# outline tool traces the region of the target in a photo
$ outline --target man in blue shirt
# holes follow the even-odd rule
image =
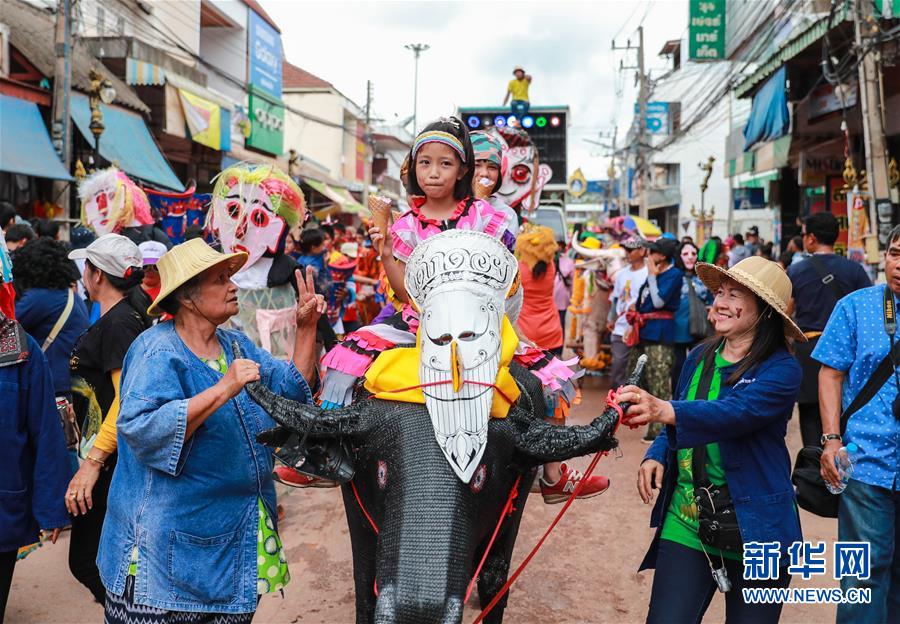
[[[895,308],[900,290],[900,225],[889,234],[885,262],[886,284],[859,290],[845,297],[837,304],[813,353],[813,358],[822,363],[819,375],[819,400],[821,412],[824,451],[821,460],[822,477],[836,486],[839,479],[834,463],[838,448],[852,441],[858,446],[853,474],[840,499],[838,535],[840,541],[867,542],[870,546],[871,568],[869,578],[861,579],[844,576],[841,580],[842,589],[866,587],[871,589],[871,603],[866,605],[839,604],[837,612],[837,621],[856,623],[898,621],[900,614],[900,448],[900,405],[896,405],[899,383],[895,372],[870,401],[850,417],[845,432],[839,430],[842,406],[847,407],[859,393],[880,363],[888,354],[892,343],[884,324],[884,289],[892,291]]]
[[[839,227],[838,220],[830,213],[822,212],[811,215],[804,220],[802,228],[803,248],[812,255],[788,267],[787,272],[792,284],[793,295],[788,309],[796,323],[808,338],[808,342],[795,344],[795,355],[803,369],[804,375],[797,401],[798,405],[801,435],[804,446],[819,446],[822,431],[819,407],[818,384],[819,363],[810,356],[838,301],[847,294],[872,285],[867,273],[861,265],[834,253],[834,244],[838,237]]]
[[[638,295],[636,313],[630,316],[639,326],[640,343],[632,350],[632,370],[637,358],[642,354],[648,355],[645,372],[648,392],[663,400],[670,400],[672,396],[671,376],[674,365],[675,314],[680,304],[683,272],[675,267],[673,263],[678,244],[675,239],[661,238],[648,245],[649,253],[647,260],[648,276]],[[648,443],[652,442],[662,429],[660,423],[650,423],[643,440]]]

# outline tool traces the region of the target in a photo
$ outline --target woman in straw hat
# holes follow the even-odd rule
[[[98,558],[101,577],[107,590],[106,622],[161,621],[234,623],[251,621],[260,595],[281,589],[290,578],[276,526],[276,507],[271,450],[256,442],[257,435],[275,425],[269,416],[243,392],[247,383],[261,380],[277,393],[301,401],[312,401],[309,383],[315,378],[315,326],[326,305],[314,292],[311,273],[296,278],[298,293],[293,361],[277,361],[242,333],[218,328],[237,313],[237,289],[230,277],[247,261],[247,253],[219,254],[198,238],[174,247],[157,262],[162,288],[147,312],[151,314],[170,313],[174,320],[158,324],[142,334],[127,353],[123,368],[122,402],[118,420],[119,460],[109,495],[107,517]]]
[[[656,567],[647,622],[699,621],[717,588],[724,593],[728,621],[777,622],[782,604],[744,604],[742,587],[787,587],[791,579],[786,569],[788,546],[802,538],[790,476],[791,466],[784,438],[801,378],[801,369],[789,351],[792,340],[806,340],[786,312],[792,284],[780,266],[762,257],[750,257],[728,270],[711,264],[697,263],[696,272],[715,297],[712,309],[715,334],[688,354],[673,402],[661,400],[633,385],[620,389],[619,399],[633,403],[625,417],[628,425],[663,423],[665,429],[648,450],[638,474],[638,492],[645,503],[651,502],[654,488],[660,489],[650,523],[658,529],[640,569]],[[744,579],[744,545],[779,542],[780,546],[755,552],[754,580]]]

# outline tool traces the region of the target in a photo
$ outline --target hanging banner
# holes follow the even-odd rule
[[[847,194],[848,218],[848,243],[847,258],[862,264],[866,262],[866,239],[869,234],[869,229],[866,203],[859,191],[857,186]]]
[[[690,0],[689,25],[689,59],[696,61],[710,61],[723,60],[725,56],[725,32],[726,0]]]
[[[251,129],[250,134],[246,141],[247,146],[278,156],[283,154],[283,141],[285,108],[280,102],[257,91],[255,87],[251,87],[249,98],[249,113]]]
[[[847,194],[844,188],[844,179],[840,176],[832,176],[827,178],[828,198],[828,210],[834,215],[838,222],[839,226],[839,230],[838,237],[834,246],[835,253],[842,255],[847,255],[849,235],[849,228],[847,202]]]
[[[223,149],[222,143],[221,120],[221,108],[216,104],[186,91],[179,89],[178,91],[186,123],[192,139],[196,142],[216,150]]]
[[[282,94],[282,54],[281,35],[256,12],[249,10],[248,33],[249,75],[248,82],[252,85],[263,89],[273,95],[280,98]]]

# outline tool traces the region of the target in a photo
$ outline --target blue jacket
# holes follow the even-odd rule
[[[73,473],[55,403],[53,384],[49,368],[37,342],[28,335],[29,358],[24,362],[0,368],[0,492],[0,552],[14,551],[20,547],[37,541],[39,529],[50,529],[70,525],[70,520],[63,501]]]
[[[658,528],[640,569],[654,568],[662,526],[677,482],[676,450],[715,442],[719,444],[723,466],[744,543],[755,542],[780,542],[783,557],[791,543],[802,539],[793,486],[790,479],[791,463],[784,439],[802,375],[799,363],[786,351],[780,350],[764,362],[744,373],[734,386],[724,384],[736,366],[722,369],[723,381],[717,401],[683,401],[703,350],[702,344],[690,352],[682,370],[676,395],[682,400],[672,401],[677,425],[666,427],[665,434],[658,436],[645,455],[644,460],[653,459],[665,466],[662,486],[651,516],[651,526]]]
[[[256,442],[257,434],[274,426],[274,421],[243,391],[215,412],[186,441],[187,407],[190,398],[214,385],[221,377],[187,349],[171,323],[166,321],[147,330],[136,339],[128,351],[123,366],[122,399],[118,422],[118,458],[108,497],[108,508],[97,561],[104,587],[115,595],[123,595],[132,549],[137,546],[138,559],[133,602],[167,610],[226,613],[254,612],[257,605],[257,564],[258,498],[262,498],[273,521],[277,517],[271,449]],[[309,387],[291,362],[278,361],[237,331],[217,330],[229,364],[233,361],[231,341],[236,339],[245,358],[259,362],[262,383],[287,398],[311,403]]]

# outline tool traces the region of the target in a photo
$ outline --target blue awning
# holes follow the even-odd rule
[[[100,141],[100,154],[104,159],[117,164],[119,168],[136,178],[152,183],[164,188],[183,192],[185,187],[178,179],[160,151],[142,118],[138,115],[117,107],[100,104],[105,128]],[[94,145],[94,138],[90,130],[91,113],[87,97],[73,92],[71,98],[71,115],[81,133],[90,144]]]
[[[36,104],[22,99],[0,94],[0,171],[39,177],[69,181],[73,179],[65,169],[53,146],[46,127]]]
[[[748,150],[755,144],[776,139],[787,134],[790,126],[790,119],[786,93],[786,70],[784,65],[774,73],[757,93],[753,96],[751,112],[743,131],[745,139],[744,151]]]

